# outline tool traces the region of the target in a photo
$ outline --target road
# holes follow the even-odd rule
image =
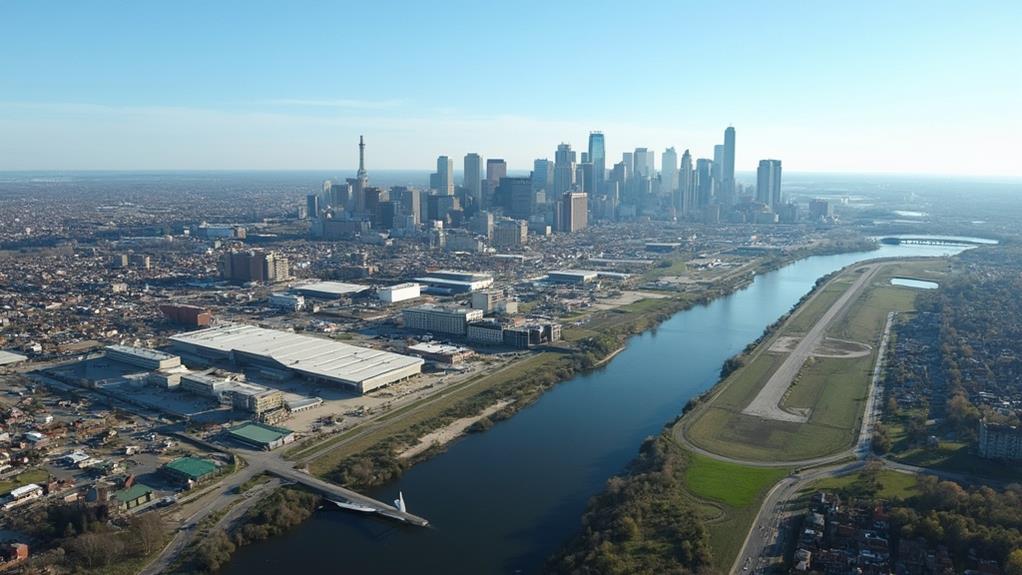
[[[869,264],[858,268],[863,270],[859,276],[824,313],[771,375],[758,394],[741,413],[774,420],[804,423],[808,420],[808,415],[792,413],[781,408],[780,404],[792,382],[798,374],[806,360],[812,355],[822,341],[825,333],[835,319],[840,318],[875,275],[882,264]]]

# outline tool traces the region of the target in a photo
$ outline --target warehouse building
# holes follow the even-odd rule
[[[264,450],[271,450],[294,441],[294,433],[290,429],[252,422],[246,422],[227,431],[230,438],[247,446]]]
[[[438,271],[428,272],[426,276],[415,278],[416,281],[429,287],[455,293],[468,293],[493,286],[493,278],[490,274],[444,270]]]
[[[213,328],[181,334],[170,338],[175,349],[182,353],[208,360],[226,360],[238,365],[247,365],[292,373],[311,382],[341,385],[362,393],[412,377],[420,373],[423,359],[352,345],[317,337],[238,324],[227,324]]]
[[[127,488],[113,493],[113,499],[119,510],[126,511],[143,505],[151,501],[154,495],[154,490],[150,487],[141,483],[137,483]]]
[[[441,344],[426,342],[408,346],[408,351],[434,362],[453,365],[459,364],[472,356],[476,353],[470,349],[464,347],[445,344]]]
[[[367,290],[369,287],[365,285],[333,281],[323,281],[309,284],[296,285],[289,290],[292,292],[307,297],[321,299],[339,299],[345,297],[349,297]]]
[[[377,292],[378,300],[388,303],[396,303],[418,298],[421,294],[421,286],[417,283],[409,282],[381,288]]]
[[[463,308],[452,308],[429,304],[425,304],[403,310],[402,315],[406,329],[463,336],[467,334],[467,326],[469,322],[482,319],[484,314],[483,310]]]
[[[190,486],[215,476],[219,473],[220,469],[212,460],[191,457],[181,457],[162,466],[161,471],[173,481],[179,483]]]
[[[286,310],[294,312],[301,311],[305,306],[305,299],[302,295],[298,295],[287,293],[271,293],[268,299],[268,304],[272,307]]]
[[[105,347],[106,355],[108,359],[122,363],[139,367],[150,370],[165,370],[175,367],[180,366],[181,362],[179,356],[152,349],[119,345],[110,345]]]
[[[577,284],[583,284],[595,281],[599,275],[597,271],[585,270],[560,270],[548,272],[547,281],[554,283]]]

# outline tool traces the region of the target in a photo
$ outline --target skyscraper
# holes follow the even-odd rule
[[[587,227],[588,215],[588,195],[582,192],[569,191],[564,193],[561,197],[562,206],[560,212],[563,220],[559,224],[559,230],[570,233],[583,230]]]
[[[724,136],[723,165],[721,174],[723,203],[729,206],[735,203],[735,137],[735,129],[730,126],[725,131]]]
[[[354,182],[348,182],[352,184],[352,190],[355,200],[355,211],[360,214],[365,212],[365,202],[364,191],[368,186],[368,178],[365,166],[365,149],[364,138],[360,135],[359,146],[359,166]]]
[[[695,179],[695,192],[696,206],[700,208],[704,208],[711,204],[713,200],[712,177],[712,160],[703,158],[696,160]]]
[[[439,194],[444,195],[454,195],[453,160],[447,156],[439,156],[437,160],[437,176],[435,186]]]
[[[492,204],[492,199],[501,178],[506,176],[507,172],[507,163],[502,159],[497,158],[493,159],[488,159],[486,163],[486,179],[483,188],[482,197],[483,195],[483,207],[488,207]]]
[[[589,161],[593,166],[593,172],[595,179],[595,190],[602,192],[603,185],[606,175],[606,158],[605,141],[603,133],[598,131],[590,132],[588,146]]]
[[[535,159],[532,174],[532,186],[534,194],[541,192],[547,193],[552,191],[554,167],[552,162],[547,159]]]
[[[654,165],[653,152],[645,148],[636,148],[634,154],[634,176],[637,178],[651,178],[653,175],[653,169]]]
[[[661,185],[660,194],[673,198],[674,194],[678,187],[678,157],[674,148],[670,147],[665,150],[662,156],[661,165]]]
[[[781,205],[781,160],[766,159],[759,162],[757,173],[757,184],[756,197],[758,202],[765,204],[776,212]]]
[[[497,195],[510,216],[514,218],[527,220],[533,213],[535,195],[533,191],[531,178],[521,177],[502,177],[497,189]]]
[[[555,154],[554,173],[554,180],[552,193],[555,197],[559,197],[563,194],[571,189],[575,183],[576,155],[569,144],[562,143],[558,146]]]
[[[481,206],[482,198],[482,159],[479,154],[473,153],[469,153],[464,158],[464,178],[463,187],[467,190],[468,196],[472,198],[476,206]]]
[[[308,219],[318,219],[320,216],[320,198],[318,194],[307,194],[307,202],[306,211]]]
[[[690,153],[687,148],[682,155],[679,177],[677,196],[675,207],[680,210],[682,215],[688,215],[692,210],[694,206],[693,192],[694,188],[693,182],[694,176],[692,161]]]

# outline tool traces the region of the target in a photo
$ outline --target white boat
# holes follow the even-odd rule
[[[351,502],[331,501],[336,505],[341,508],[354,511],[365,513],[373,513],[377,511],[375,508],[357,503]]]
[[[398,499],[394,500],[394,505],[400,512],[407,513],[406,505],[403,497],[403,493],[399,491],[399,495]]]

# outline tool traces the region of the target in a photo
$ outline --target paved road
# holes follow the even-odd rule
[[[798,374],[806,360],[812,355],[822,341],[825,333],[835,319],[843,315],[880,268],[880,264],[868,264],[859,269],[865,269],[847,290],[832,304],[771,375],[758,394],[741,413],[774,420],[804,423],[808,420],[808,414],[796,414],[782,409],[780,405],[792,381]]]

